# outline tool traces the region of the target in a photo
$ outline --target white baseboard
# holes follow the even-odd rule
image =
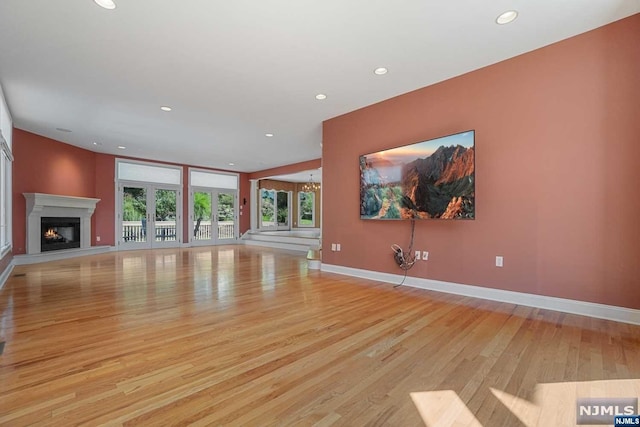
[[[12,259],[5,269],[0,275],[0,290],[2,289],[6,281],[7,281],[11,274],[14,267],[14,260]]]
[[[94,246],[86,249],[70,249],[55,251],[50,251],[37,254],[28,254],[14,255],[13,259],[14,265],[24,265],[58,260],[71,258],[89,255],[93,255],[117,250],[115,246]]]
[[[467,285],[407,276],[405,280],[404,285],[422,289],[507,303],[551,310],[632,324],[640,326],[640,310],[589,302],[496,289],[477,286]],[[323,271],[388,283],[397,284],[402,282],[403,275],[378,272],[322,263],[321,270]]]

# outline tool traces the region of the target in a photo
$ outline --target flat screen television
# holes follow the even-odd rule
[[[360,156],[359,162],[360,172],[360,219],[394,220],[416,218],[453,219],[475,219],[475,131],[469,130],[464,132]]]

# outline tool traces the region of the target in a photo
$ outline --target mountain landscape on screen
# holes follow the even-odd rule
[[[420,218],[458,219],[475,219],[475,160],[474,131],[468,131],[454,135],[360,156],[360,214],[362,219],[397,219]]]

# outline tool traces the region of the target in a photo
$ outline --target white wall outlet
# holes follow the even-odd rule
[[[423,251],[422,254],[422,260],[428,260],[429,254],[429,252],[427,251]]]
[[[420,258],[421,252],[418,250],[416,250],[414,256],[415,260],[420,260]]]
[[[336,245],[336,251],[341,251],[341,245],[342,244],[338,243]]]
[[[496,267],[503,267],[503,257],[501,256],[496,256],[496,258],[495,263]]]
[[[332,251],[336,251],[336,244],[334,243],[331,244],[331,249]]]
[[[96,241],[99,242],[100,242],[101,238],[100,236],[96,236]]]

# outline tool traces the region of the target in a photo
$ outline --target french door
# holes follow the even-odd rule
[[[204,188],[200,189],[194,188],[192,192],[191,201],[192,205],[191,216],[191,229],[192,231],[191,242],[200,245],[212,245],[230,243],[237,238],[237,224],[236,203],[237,195],[236,191],[230,190],[217,190]]]
[[[176,247],[180,245],[182,238],[182,223],[181,219],[182,205],[181,193],[180,188],[137,183],[133,184],[120,183],[118,187],[119,201],[118,229],[120,230],[118,243],[120,249],[144,249],[166,247]]]

